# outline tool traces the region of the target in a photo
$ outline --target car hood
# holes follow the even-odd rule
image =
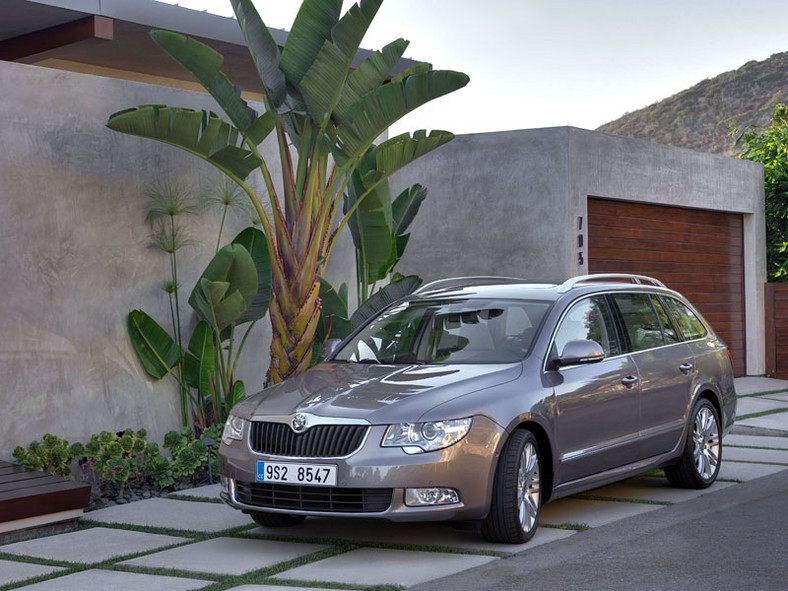
[[[456,397],[502,384],[516,379],[522,372],[522,364],[448,365],[378,365],[335,362],[328,362],[319,365],[304,373],[254,395],[235,407],[233,414],[247,418],[279,417],[301,412],[327,417],[367,419],[371,424],[384,424],[417,420],[427,411]]]

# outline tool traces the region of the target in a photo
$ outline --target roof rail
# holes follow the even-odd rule
[[[417,294],[438,289],[447,289],[459,286],[468,286],[491,285],[502,283],[521,283],[526,281],[526,279],[510,277],[482,276],[473,276],[469,277],[460,277],[437,280],[426,284],[412,293]]]
[[[666,287],[661,281],[647,276],[630,274],[596,274],[584,275],[570,278],[561,284],[558,289],[558,293],[565,293],[571,290],[578,284],[596,280],[627,280],[634,284],[640,284],[643,282],[648,282],[657,287]]]

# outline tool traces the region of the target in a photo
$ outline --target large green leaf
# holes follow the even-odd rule
[[[332,119],[337,125],[346,119],[348,110],[354,104],[363,96],[379,87],[387,78],[404,53],[409,42],[401,38],[384,47],[381,51],[375,51],[349,74],[341,95],[332,112]]]
[[[128,134],[157,140],[178,147],[194,154],[209,162],[236,180],[243,181],[250,173],[261,165],[261,160],[251,152],[240,148],[241,134],[237,129],[210,112],[156,105],[143,105],[111,114],[106,126],[111,129]]]
[[[209,323],[215,332],[220,332],[226,327],[238,322],[249,308],[255,298],[258,282],[254,261],[245,247],[240,244],[231,244],[220,249],[203,273],[189,298],[189,303],[202,319]]]
[[[427,134],[425,130],[420,130],[413,133],[412,137],[407,133],[392,138],[377,146],[374,151],[375,161],[375,170],[387,177],[393,174],[411,162],[431,151],[445,144],[453,139],[454,135],[448,131],[435,130]]]
[[[159,324],[143,311],[139,310],[132,310],[128,316],[128,328],[132,344],[146,372],[152,377],[158,380],[171,372],[174,367],[178,365],[181,359],[181,351],[177,344]]]
[[[332,29],[332,41],[328,40],[324,42],[314,60],[300,82],[299,86],[312,118],[321,127],[332,111],[342,91],[352,63],[360,44],[383,0],[361,0],[361,2],[351,7]]]
[[[184,377],[190,386],[199,390],[200,394],[205,398],[212,396],[213,390],[212,378],[215,374],[215,351],[213,334],[208,323],[204,321],[199,321],[192,334],[188,347],[190,354],[186,355],[184,363]]]
[[[280,56],[279,48],[258,13],[251,0],[230,0],[257,71],[266,94],[275,109],[284,101],[286,94],[286,83],[284,75],[279,68]]]
[[[334,154],[340,164],[363,153],[376,138],[403,116],[426,103],[465,86],[469,80],[467,74],[451,71],[431,71],[412,75],[406,78],[385,84],[364,96],[347,110],[347,117],[336,129],[337,149]]]
[[[325,41],[331,40],[331,31],[341,16],[342,0],[304,0],[291,28],[281,54],[280,67],[291,84],[297,87],[314,61]]]
[[[402,191],[392,204],[393,228],[395,236],[404,236],[426,197],[428,192],[426,188],[419,184],[415,184],[409,188]]]
[[[348,287],[346,283],[342,284],[337,292],[325,278],[319,277],[320,283],[319,293],[321,301],[321,313],[316,336],[316,341],[320,347],[324,341],[330,338],[336,338],[343,339],[349,335],[352,329],[348,311]]]
[[[210,47],[194,39],[181,34],[162,30],[153,30],[150,34],[155,43],[183,68],[209,92],[225,112],[234,125],[242,131],[246,131],[257,118],[257,114],[240,96],[240,89],[236,89],[220,69],[224,59],[222,55]]]
[[[391,304],[410,294],[421,285],[422,279],[416,275],[404,276],[397,277],[389,284],[380,289],[357,309],[351,317],[351,322],[354,329],[357,328]]]
[[[266,315],[271,298],[271,265],[268,246],[264,235],[262,231],[253,227],[248,227],[235,237],[232,243],[244,246],[252,257],[257,273],[257,291],[254,299],[249,308],[237,324],[258,320]]]
[[[344,197],[344,212],[346,213],[356,204],[360,197],[364,196],[349,219],[348,224],[356,251],[358,272],[363,273],[365,284],[371,284],[383,279],[388,275],[396,260],[396,248],[393,230],[392,207],[388,182],[381,183],[371,190],[367,189],[362,179],[367,171],[364,161],[352,175],[348,190]],[[371,163],[374,167],[374,157]]]

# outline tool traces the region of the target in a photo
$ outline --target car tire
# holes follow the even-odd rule
[[[664,468],[665,474],[672,485],[679,488],[690,488],[699,489],[709,487],[716,479],[720,469],[722,458],[722,442],[719,415],[713,404],[706,399],[701,398],[695,404],[692,411],[682,454],[677,463]]]
[[[273,527],[275,528],[290,527],[300,524],[306,519],[306,516],[302,515],[274,513],[261,511],[254,511],[248,513],[258,525],[265,527]]]
[[[506,443],[500,457],[494,478],[491,505],[489,513],[482,525],[481,534],[487,541],[499,543],[524,543],[529,541],[535,533],[538,525],[542,497],[541,484],[541,457],[537,440],[533,433],[525,429],[517,429]]]

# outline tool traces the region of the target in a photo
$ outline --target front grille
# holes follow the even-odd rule
[[[250,432],[250,444],[253,451],[264,454],[279,456],[325,458],[346,456],[357,450],[363,440],[365,433],[369,427],[365,425],[316,425],[301,433],[295,433],[288,424],[280,423],[252,421]]]
[[[287,485],[263,483],[236,482],[236,500],[244,504],[265,508],[344,513],[376,513],[385,511],[391,506],[393,488],[347,488]]]

